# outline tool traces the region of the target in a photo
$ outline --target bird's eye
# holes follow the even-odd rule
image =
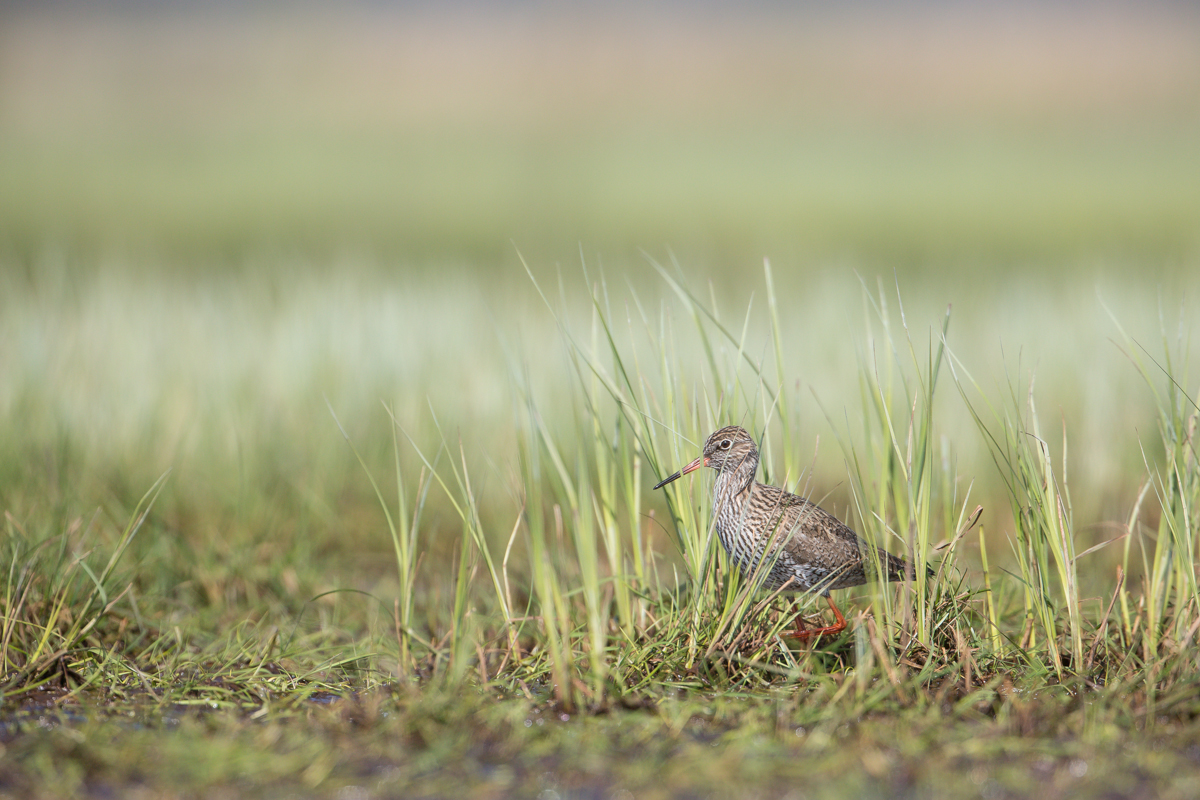
[[[731,448],[732,442],[730,439],[723,439],[720,444],[720,448],[723,450],[728,450]]]

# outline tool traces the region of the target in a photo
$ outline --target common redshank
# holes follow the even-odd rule
[[[797,629],[788,636],[803,639],[822,634],[835,634],[844,630],[848,623],[830,596],[830,591],[864,584],[874,569],[874,559],[868,555],[871,547],[850,528],[811,501],[777,487],[765,485],[755,479],[760,456],[755,441],[745,429],[733,425],[714,432],[704,444],[702,455],[656,485],[655,490],[705,465],[717,471],[713,492],[714,527],[722,546],[748,579],[760,581],[760,588],[770,591],[815,592],[825,597],[837,621],[831,626],[807,629],[799,616]],[[908,562],[877,547],[878,565],[888,581],[900,580],[911,573]]]

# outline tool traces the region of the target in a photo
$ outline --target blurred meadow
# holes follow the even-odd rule
[[[368,794],[454,795],[465,780],[482,796],[666,796],[775,794],[819,773],[811,796],[1071,794],[1187,796],[1198,783],[1194,646],[1200,615],[1193,560],[1200,496],[1193,440],[1200,364],[1190,346],[1200,285],[1200,14],[1186,4],[855,4],[832,8],[497,4],[151,8],[133,3],[0,9],[0,505],[5,513],[0,796],[84,794],[127,788],[266,794],[277,779],[301,796],[373,785]],[[742,593],[707,539],[709,474],[664,495],[649,487],[694,457],[709,430],[733,422],[765,436],[763,481],[797,487],[883,546],[943,569],[935,580],[846,592],[856,631],[805,656],[775,636],[792,616]],[[104,706],[136,708],[137,725],[113,722]],[[211,706],[235,712],[204,719],[186,710]],[[159,728],[178,729],[176,745],[154,741]]]

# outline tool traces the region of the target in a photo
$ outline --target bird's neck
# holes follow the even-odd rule
[[[752,489],[755,480],[757,460],[748,460],[734,469],[719,472],[715,481],[714,490],[718,496],[736,497]]]

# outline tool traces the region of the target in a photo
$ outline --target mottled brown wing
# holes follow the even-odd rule
[[[822,577],[822,588],[836,588],[842,585],[853,585],[864,582],[861,578],[855,581],[856,573],[861,573],[861,557],[857,537],[854,532],[821,508],[803,498],[778,488],[759,484],[755,488],[751,502],[755,516],[769,522],[763,531],[769,536],[778,537],[788,558],[797,565],[803,565]]]
[[[777,496],[770,498],[784,514],[784,526],[791,532],[783,546],[792,558],[812,565],[829,576],[825,589],[846,588],[863,584],[874,569],[874,560],[868,556],[870,545],[863,540],[850,528],[831,514],[805,498],[771,487]],[[903,579],[907,567],[907,562],[877,547],[879,564],[889,581]]]

